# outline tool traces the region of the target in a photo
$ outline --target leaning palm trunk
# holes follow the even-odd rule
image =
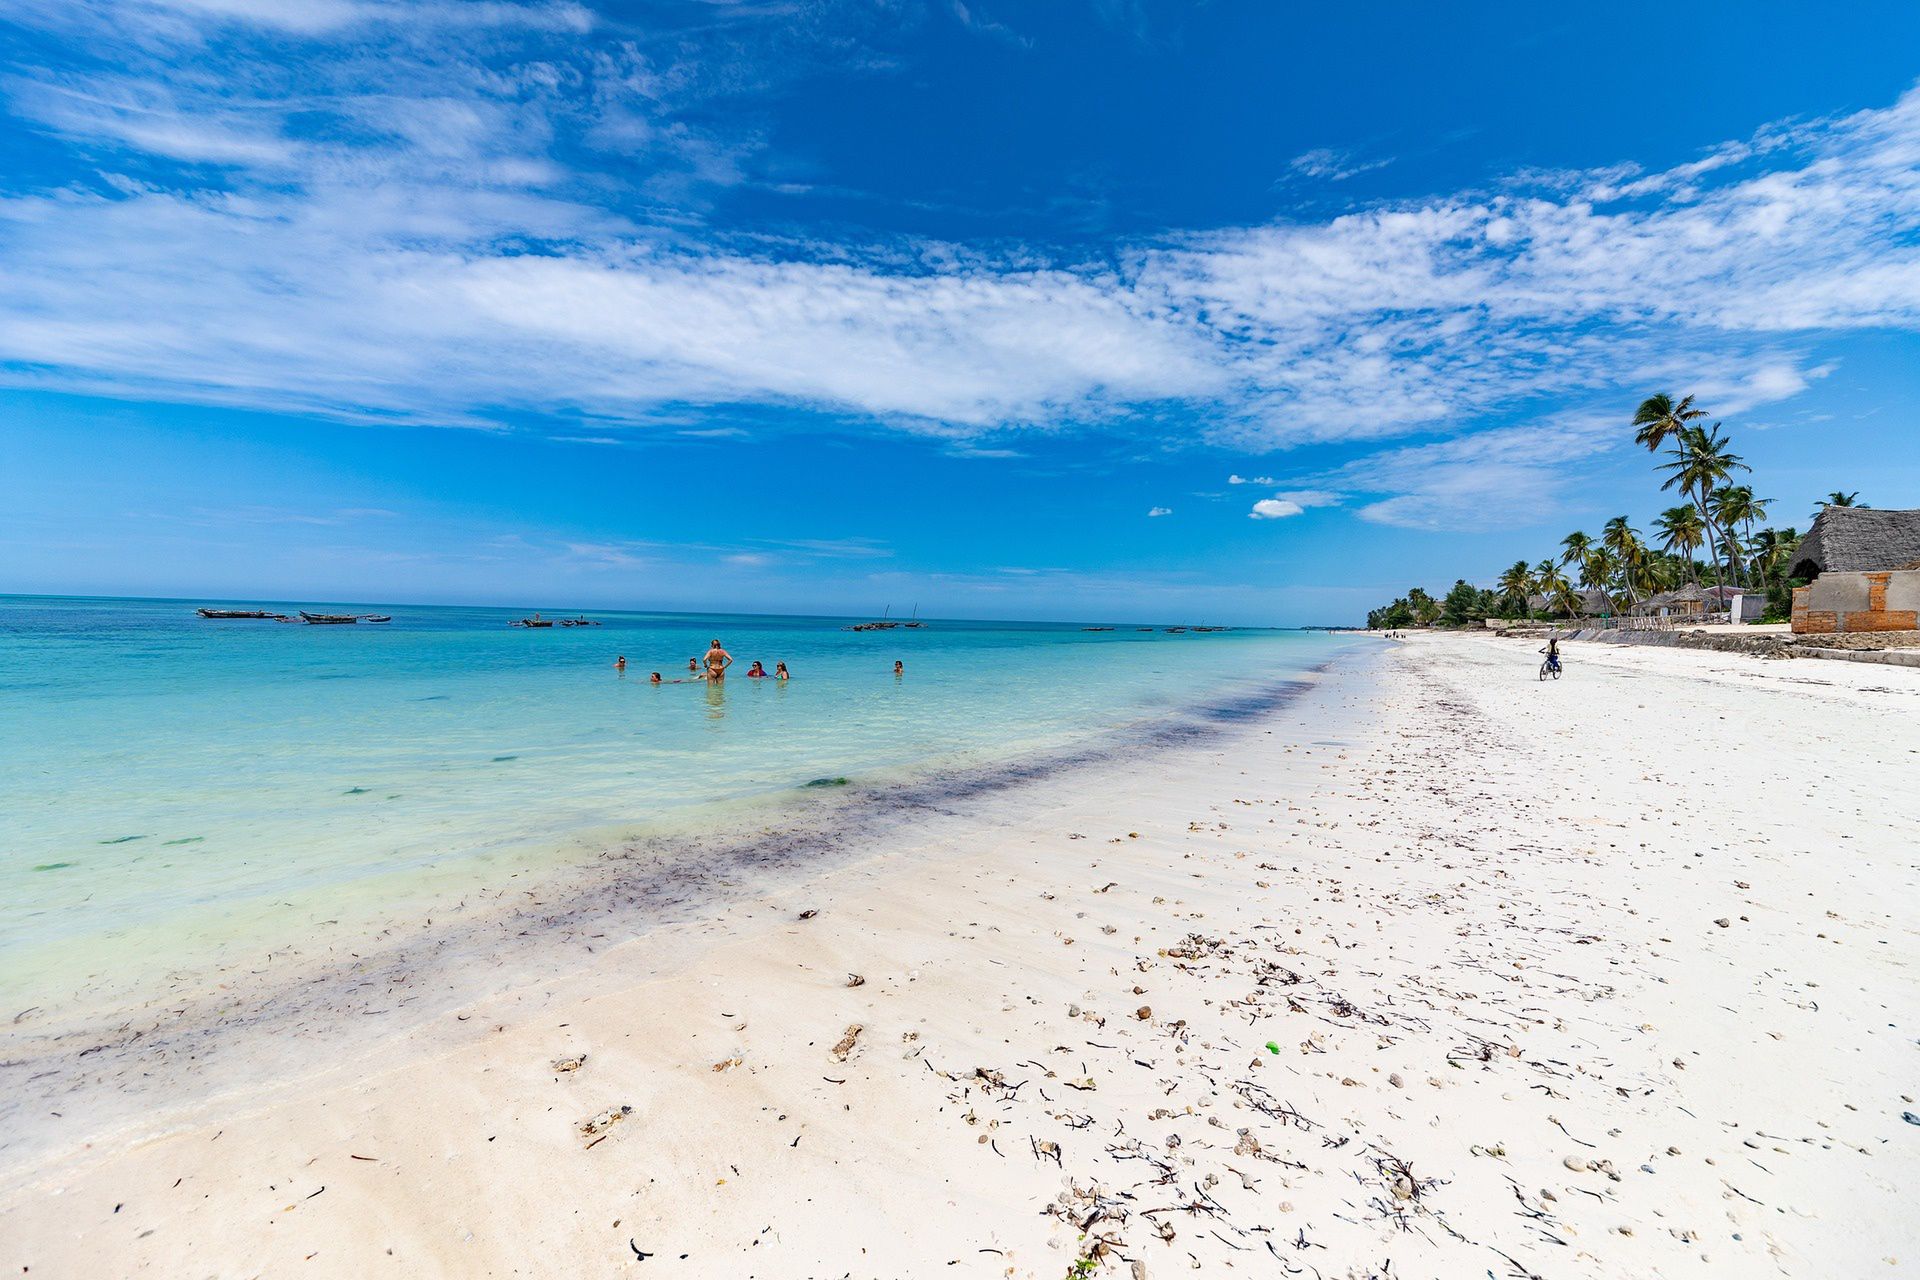
[[[1695,496],[1695,504],[1701,515],[1706,530],[1710,561],[1714,566],[1715,587],[1723,586],[1721,575],[1719,532],[1718,526],[1708,508],[1704,494],[1700,493]]]

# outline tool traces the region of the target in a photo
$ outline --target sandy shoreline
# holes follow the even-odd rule
[[[364,1057],[275,1089],[233,1067],[248,1087],[137,1146],[106,1141],[13,1178],[0,1199],[0,1263],[36,1275],[344,1275],[1060,1276],[1085,1257],[1091,1274],[1508,1275],[1900,1275],[1920,1264],[1920,1240],[1901,1189],[1920,1176],[1915,1010],[1920,837],[1920,672],[1594,645],[1570,651],[1568,679],[1540,686],[1522,643],[1425,637],[1344,667],[1321,688],[1229,734],[1159,753],[1134,771],[1086,769],[1034,784],[987,815],[935,816],[897,847],[730,908],[726,919],[668,928],[597,953],[590,968],[462,1007]]]

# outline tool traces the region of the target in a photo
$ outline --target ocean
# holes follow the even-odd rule
[[[68,1000],[83,986],[102,998],[132,998],[158,974],[229,963],[294,942],[311,923],[450,900],[528,866],[592,857],[610,842],[717,820],[732,805],[777,806],[781,798],[1040,758],[1161,725],[1320,665],[1343,643],[1332,636],[1253,630],[1178,634],[1124,624],[1093,633],[1076,625],[927,621],[925,628],[853,633],[850,619],[589,611],[601,626],[531,630],[508,626],[521,610],[400,605],[0,597],[0,998],[9,1010]],[[333,626],[200,619],[195,606],[390,613],[392,623]],[[674,681],[715,637],[738,659],[725,684],[649,684],[650,671]],[[788,663],[791,682],[746,679],[752,660]]]

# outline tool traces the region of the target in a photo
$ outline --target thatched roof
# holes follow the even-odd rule
[[[1870,508],[1826,506],[1793,553],[1788,577],[1811,578],[1823,572],[1870,572],[1892,570],[1920,560],[1920,510],[1883,510]]]

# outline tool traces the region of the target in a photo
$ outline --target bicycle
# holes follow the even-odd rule
[[[1557,655],[1549,655],[1540,667],[1538,677],[1541,682],[1550,678],[1557,680],[1561,677],[1562,667]]]

